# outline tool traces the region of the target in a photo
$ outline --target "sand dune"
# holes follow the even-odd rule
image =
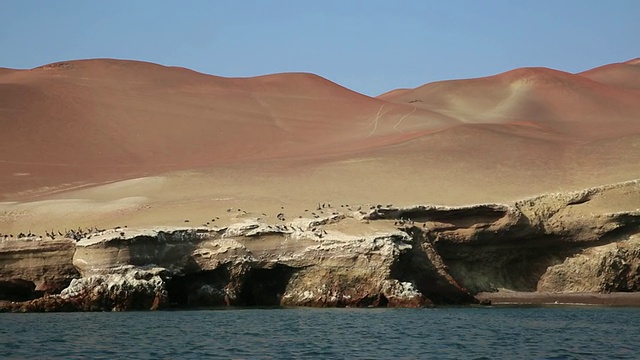
[[[604,65],[578,74],[580,75],[601,83],[613,86],[640,90],[640,58],[621,63]]]
[[[28,189],[33,186],[54,186],[64,182],[112,180],[135,175],[256,160],[309,156],[318,157],[369,148],[371,144],[385,144],[397,140],[384,137],[395,134],[390,121],[416,111],[413,107],[401,104],[391,104],[361,95],[312,74],[279,74],[246,79],[230,79],[200,74],[189,70],[131,61],[103,60],[88,60],[53,64],[27,71],[7,72],[0,77],[0,117],[3,129],[1,135],[3,178],[1,183],[5,192]],[[448,126],[451,120],[437,114],[421,123],[421,127],[428,129]],[[5,175],[30,173],[29,183]]]
[[[382,96],[385,100],[401,103],[410,103],[415,106],[439,112],[466,123],[485,123],[518,125],[541,129],[557,134],[568,140],[595,140],[615,137],[631,133],[637,133],[640,129],[640,122],[636,119],[640,113],[640,93],[637,88],[640,84],[640,77],[635,78],[626,75],[639,71],[640,65],[618,64],[613,67],[576,75],[544,68],[524,68],[489,77],[469,80],[446,81],[429,84],[410,91],[405,91],[396,96],[390,94]]]
[[[574,189],[640,177],[640,61],[607,65],[577,74],[542,68],[523,68],[484,78],[431,83],[414,89],[396,89],[372,99],[313,74],[287,73],[248,78],[222,78],[185,69],[134,61],[99,59],[56,63],[29,70],[0,69],[0,199],[21,202],[0,204],[0,228],[15,229],[25,226],[39,226],[37,218],[55,219],[55,223],[116,223],[123,217],[131,219],[133,211],[140,225],[198,216],[210,210],[239,204],[275,211],[282,202],[302,212],[308,205],[327,198],[344,202],[465,203],[484,201],[504,201],[547,191]],[[163,181],[148,188],[148,181],[134,182],[124,194],[118,186],[101,184],[150,176]],[[43,209],[42,201],[65,201],[58,211],[49,202]],[[83,202],[79,208],[69,205],[69,198]],[[89,217],[92,208],[102,209]]]

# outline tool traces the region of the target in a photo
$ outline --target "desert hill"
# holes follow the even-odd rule
[[[431,83],[418,88],[393,94],[383,94],[382,98],[388,101],[412,104],[417,107],[439,112],[466,123],[513,125],[533,127],[566,141],[581,140],[588,141],[612,138],[639,131],[640,97],[640,65],[616,64],[579,74],[574,74],[543,68],[523,68],[484,78]]]
[[[376,97],[364,96],[314,74],[287,73],[248,78],[226,78],[198,73],[191,70],[136,61],[97,59],[56,63],[29,70],[0,69],[0,200],[0,227],[6,231],[57,226],[93,225],[110,226],[126,220],[131,224],[148,225],[183,221],[186,217],[203,222],[222,209],[241,207],[271,216],[285,206],[297,215],[323,201],[365,205],[380,202],[458,204],[510,201],[550,191],[572,190],[640,178],[640,62],[636,60],[604,66],[577,74],[542,68],[523,68],[484,78],[436,82],[413,89],[398,89]]]
[[[621,63],[609,64],[579,73],[582,76],[604,84],[620,87],[624,87],[634,89],[640,89],[640,58]]]
[[[232,79],[200,74],[189,70],[133,61],[105,60],[85,60],[51,64],[31,70],[0,72],[0,99],[2,188],[4,193],[26,190],[34,186],[57,186],[66,182],[116,180],[138,175],[256,160],[299,157],[319,157],[362,149],[396,141],[385,137],[395,133],[369,120],[383,107],[385,116],[412,112],[412,107],[401,104],[391,104],[356,93],[315,75],[290,73],[264,76],[246,79]],[[436,116],[423,126],[427,128],[449,125],[450,120]],[[17,180],[12,174],[30,174]]]

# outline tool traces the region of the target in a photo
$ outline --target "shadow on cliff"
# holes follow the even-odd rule
[[[568,257],[582,251],[583,247],[560,245],[556,244],[551,246],[535,246],[523,244],[514,246],[502,245],[464,244],[466,245],[445,243],[435,245],[449,269],[450,274],[473,293],[503,289],[518,291],[535,291],[539,280],[549,266],[558,264]]]
[[[411,250],[399,256],[398,260],[391,268],[391,277],[403,282],[410,282],[414,284],[419,291],[435,305],[444,304],[469,304],[478,303],[478,300],[473,296],[464,288],[458,284],[454,278],[449,275],[448,270],[444,263],[424,234],[418,227],[412,227],[404,229],[411,235],[413,240]]]
[[[538,290],[539,281],[551,266],[558,265],[590,248],[625,240],[640,230],[640,221],[638,217],[623,214],[612,218],[617,224],[614,228],[597,235],[590,235],[593,239],[579,241],[571,231],[564,233],[549,232],[530,225],[505,228],[497,232],[478,232],[472,242],[460,243],[444,239],[434,242],[434,246],[446,264],[451,275],[474,294],[480,292],[491,292],[503,289],[526,292],[534,292]],[[442,234],[432,235],[437,237]]]
[[[279,306],[283,295],[291,278],[299,269],[294,268],[281,264],[268,268],[260,268],[247,263],[237,264],[229,262],[221,265],[214,269],[201,270],[195,260],[190,259],[187,269],[191,271],[183,275],[175,275],[167,281],[167,291],[171,307],[180,308],[209,307],[244,306]]]
[[[239,304],[242,306],[279,306],[283,296],[292,276],[299,270],[282,264],[277,264],[271,268],[258,268],[249,270],[245,276],[243,285],[240,293]]]
[[[635,212],[627,213],[598,214],[585,218],[577,215],[568,216],[561,211],[571,213],[571,207],[580,205],[589,201],[588,197],[580,192],[564,196],[548,195],[518,203],[515,207],[496,204],[490,204],[459,207],[425,206],[379,209],[370,214],[370,219],[394,220],[401,229],[414,237],[413,251],[403,256],[394,269],[394,278],[414,282],[421,292],[436,303],[458,303],[456,288],[467,290],[472,294],[496,291],[500,289],[529,292],[537,290],[540,280],[550,267],[559,264],[589,248],[625,240],[640,230],[640,216]]]

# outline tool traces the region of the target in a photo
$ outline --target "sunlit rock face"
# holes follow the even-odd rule
[[[549,267],[540,279],[537,287],[539,291],[568,293],[575,292],[636,292],[640,290],[640,236],[635,235],[624,241],[611,243],[587,249],[569,258],[560,264]]]
[[[44,240],[36,236],[17,239],[8,239],[0,240],[0,299],[23,299],[41,296],[45,293],[55,294],[68,286],[71,281],[79,276],[78,270],[73,266],[72,261],[75,250],[75,241],[68,239]]]

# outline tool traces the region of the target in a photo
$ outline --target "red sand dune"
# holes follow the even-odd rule
[[[573,164],[585,154],[600,154],[589,166],[597,166],[622,154],[621,163],[640,156],[640,147],[630,148],[640,137],[640,64],[637,60],[605,66],[577,74],[542,68],[524,68],[485,78],[438,82],[411,89],[395,90],[374,98],[361,95],[315,75],[298,73],[289,73],[247,78],[225,78],[198,73],[186,69],[133,61],[100,59],[63,62],[28,70],[0,69],[0,192],[10,200],[18,192],[41,188],[110,181],[164,172],[270,160],[293,160],[309,164],[336,159],[374,155],[378,157],[422,159],[431,166],[458,162],[486,168],[476,174],[484,174],[490,164],[518,168],[518,160],[538,169],[566,166],[567,161]],[[577,152],[568,145],[607,143],[606,148],[585,148]],[[623,145],[613,142],[632,138]]]
[[[0,134],[2,183],[4,191],[27,189],[31,180],[34,186],[55,185],[60,182],[95,181],[177,169],[186,169],[234,162],[287,157],[317,157],[368,148],[370,143],[376,145],[394,142],[383,137],[395,133],[388,122],[378,121],[377,116],[397,117],[414,111],[413,107],[401,104],[392,104],[358,94],[315,75],[290,73],[242,79],[224,78],[197,73],[189,70],[133,61],[105,60],[87,60],[53,64],[26,71],[8,71],[0,75],[0,119],[3,130]],[[427,128],[449,126],[450,120],[439,115],[422,124]],[[11,174],[30,173],[31,177],[17,179]]]

